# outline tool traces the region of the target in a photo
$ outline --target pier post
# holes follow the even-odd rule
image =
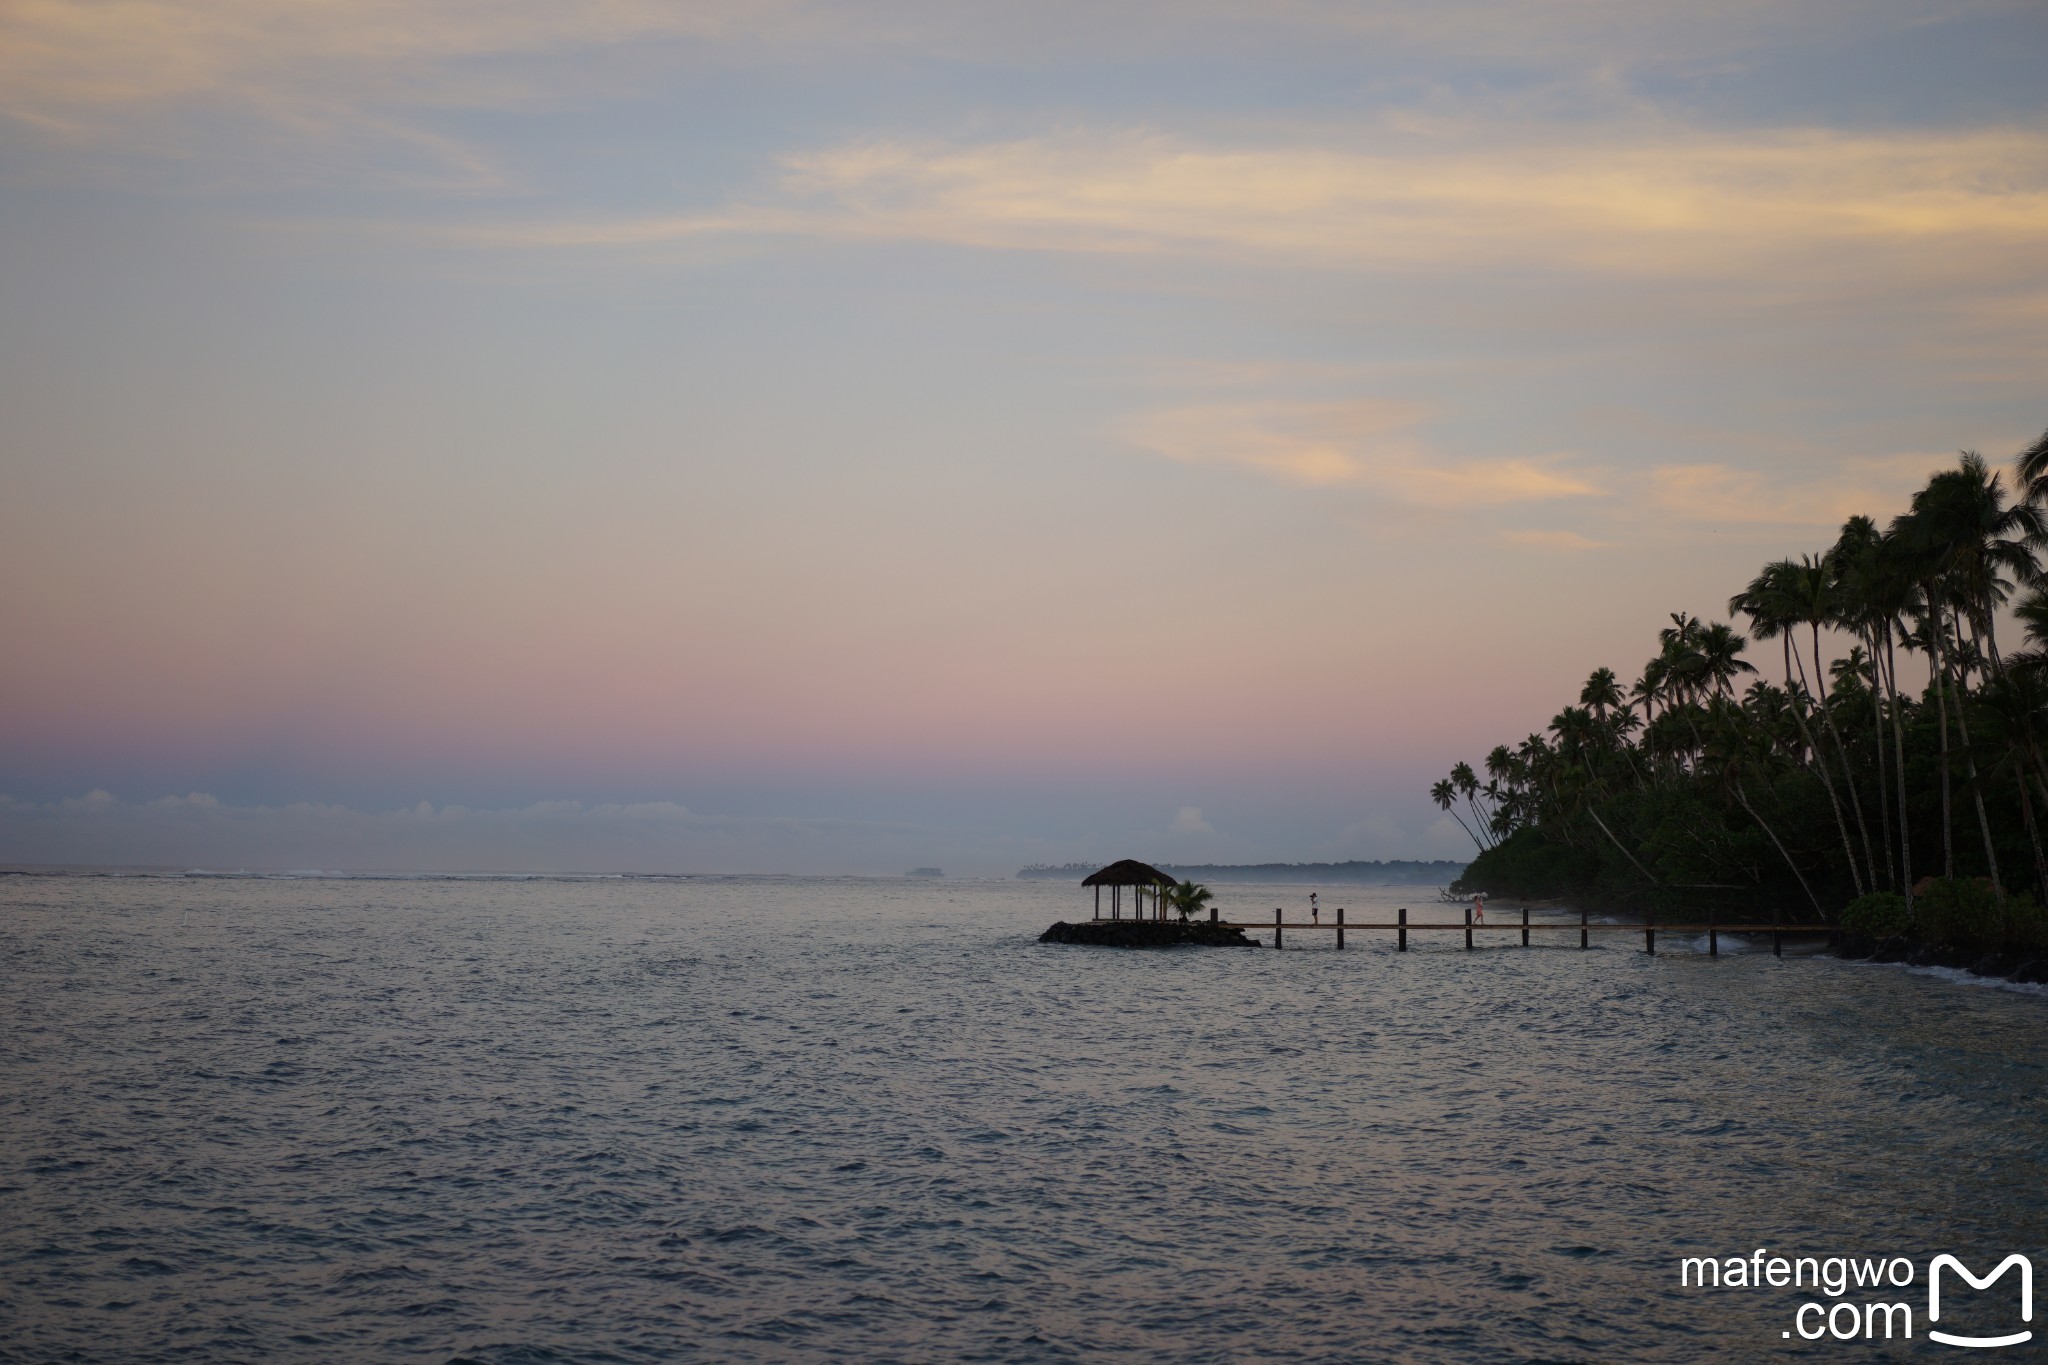
[[[1521,946],[1528,947],[1530,940],[1530,932],[1529,928],[1530,918],[1530,912],[1528,906],[1523,906],[1522,914]]]
[[[1406,952],[1408,948],[1407,911],[1405,907],[1398,910],[1397,951]]]
[[[1209,908],[1210,921],[1212,925],[1218,923],[1218,907],[1212,903]]]
[[[1582,908],[1581,915],[1581,939],[1580,946],[1583,951],[1588,948],[1588,920],[1589,912]]]
[[[1275,913],[1275,941],[1274,946],[1276,950],[1282,948],[1284,929],[1282,925],[1282,910],[1276,907]]]
[[[1345,913],[1344,907],[1339,907],[1336,912],[1337,917],[1336,944],[1337,950],[1342,951],[1345,946],[1344,917]]]
[[[1645,931],[1646,937],[1646,952],[1655,956],[1655,930],[1653,926],[1646,925]]]
[[[1468,952],[1473,949],[1472,917],[1472,909],[1468,906],[1465,910],[1465,948]]]

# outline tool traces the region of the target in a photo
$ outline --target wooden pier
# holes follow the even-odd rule
[[[1332,921],[1284,921],[1282,911],[1276,908],[1272,922],[1221,919],[1217,907],[1211,906],[1209,923],[1245,931],[1273,929],[1275,949],[1284,948],[1286,931],[1334,932],[1336,950],[1345,949],[1347,931],[1392,931],[1396,936],[1396,951],[1408,952],[1410,932],[1463,932],[1465,950],[1474,950],[1476,933],[1520,933],[1520,947],[1530,947],[1532,933],[1577,931],[1580,949],[1588,949],[1592,933],[1643,933],[1645,952],[1655,955],[1657,933],[1706,934],[1709,956],[1718,956],[1721,932],[1749,935],[1770,934],[1774,955],[1782,956],[1785,935],[1826,935],[1832,944],[1840,935],[1839,925],[1786,923],[1724,925],[1712,920],[1702,923],[1595,923],[1584,910],[1577,921],[1532,921],[1528,907],[1521,908],[1519,921],[1476,922],[1468,906],[1461,921],[1410,922],[1407,909],[1398,909],[1396,921],[1347,921],[1345,908],[1335,908]]]

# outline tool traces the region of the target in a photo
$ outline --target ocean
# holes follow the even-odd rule
[[[1849,1343],[1789,1335],[1809,1290],[1680,1288],[1682,1257],[1961,1257],[1981,1272],[2006,1252],[2048,1252],[2044,993],[1725,942],[1719,959],[1668,940],[1652,958],[1631,935],[1537,940],[1427,936],[1399,955],[1387,934],[1291,936],[1287,949],[1124,951],[1038,944],[1051,921],[1088,916],[1090,901],[1071,883],[850,879],[264,879],[0,877],[0,1358],[9,1361],[1300,1360],[1693,1361],[1951,1348]],[[1325,906],[1454,918],[1426,889],[1331,887]],[[1302,907],[1307,888],[1219,887],[1226,915]],[[1921,1282],[1891,1296],[1925,1308]]]

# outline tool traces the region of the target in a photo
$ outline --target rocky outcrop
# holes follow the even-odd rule
[[[1197,921],[1191,922],[1144,920],[1090,920],[1071,923],[1057,922],[1040,936],[1039,942],[1134,948],[1161,948],[1183,946],[1258,946],[1257,941],[1247,937],[1239,929]]]

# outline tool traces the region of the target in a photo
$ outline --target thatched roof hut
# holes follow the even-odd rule
[[[1083,879],[1082,886],[1095,888],[1095,918],[1101,918],[1101,889],[1105,886],[1111,888],[1111,919],[1121,919],[1122,888],[1133,887],[1133,911],[1136,918],[1146,918],[1146,890],[1150,888],[1152,917],[1164,919],[1166,904],[1162,889],[1177,886],[1176,879],[1154,867],[1133,859],[1124,859],[1103,868]]]
[[[1083,879],[1083,887],[1159,885],[1178,885],[1176,879],[1143,862],[1133,859],[1124,859],[1103,868]]]

